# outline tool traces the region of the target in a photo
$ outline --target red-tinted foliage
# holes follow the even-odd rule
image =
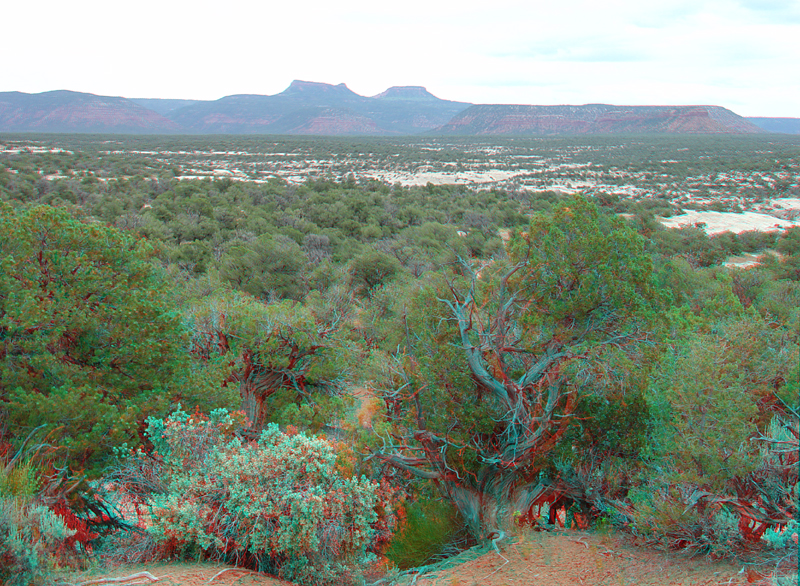
[[[97,519],[83,519],[77,516],[73,510],[71,510],[65,501],[61,501],[51,506],[51,510],[62,518],[66,527],[75,531],[74,535],[65,539],[63,543],[64,548],[74,552],[77,544],[84,551],[91,551],[91,547],[90,542],[100,536],[99,533],[92,530],[92,521],[107,522],[111,520],[107,515],[103,514]]]

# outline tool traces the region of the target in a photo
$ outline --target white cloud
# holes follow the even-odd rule
[[[797,64],[800,60],[800,3],[795,0],[628,0],[539,2],[504,0],[494,2],[414,0],[393,4],[362,0],[251,3],[243,1],[142,0],[136,4],[91,0],[31,0],[4,7],[4,47],[13,57],[5,60],[1,90],[40,91],[64,89],[133,97],[183,97],[212,99],[235,93],[278,93],[294,79],[341,83],[364,95],[373,95],[392,85],[425,85],[433,93],[447,99],[500,103],[715,103],[747,115],[799,116]]]

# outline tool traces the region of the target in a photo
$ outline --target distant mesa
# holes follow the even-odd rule
[[[267,134],[376,135],[394,135],[417,134],[440,127],[470,104],[437,99],[423,88],[391,88],[384,93],[389,97],[366,97],[355,93],[342,83],[337,85],[299,80],[295,80],[282,92],[271,96],[257,95],[240,95],[228,96],[215,101],[197,103],[169,112],[168,117],[190,133]]]
[[[282,94],[287,95],[300,92],[321,94],[331,94],[335,93],[342,94],[350,94],[357,97],[360,97],[349,89],[344,82],[336,85],[318,82],[314,82],[298,80],[294,80],[286,90]]]
[[[156,133],[180,133],[182,129],[180,125],[156,112],[125,98],[104,96],[63,90],[34,94],[16,92],[0,92],[0,130],[10,132],[103,133],[122,133],[133,134]]]
[[[374,96],[373,97],[377,99],[390,99],[413,100],[436,100],[440,99],[428,92],[426,88],[422,86],[393,86],[385,91]]]
[[[295,79],[284,91],[274,95],[240,94],[213,100],[194,100],[109,97],[63,90],[33,94],[14,92],[0,93],[0,132],[113,133],[154,134],[313,134],[337,136],[356,135],[389,136],[420,134],[506,136],[533,136],[569,134],[658,133],[727,133],[800,132],[800,119],[744,118],[719,106],[623,106],[596,104],[573,106],[503,105],[480,105],[440,99],[421,86],[394,86],[372,97],[360,96],[342,83],[336,85]]]
[[[334,106],[338,105],[361,102],[368,99],[355,93],[342,83],[336,85],[298,80],[294,80],[286,90],[273,96],[258,96],[258,97],[276,100],[296,100],[306,104]]]
[[[600,104],[576,106],[474,105],[455,116],[451,121],[439,130],[444,135],[498,135],[504,136],[543,135],[561,135],[633,133],[640,134],[685,133],[762,133],[762,129],[727,109],[716,106],[620,106]]]
[[[759,127],[765,131],[774,133],[795,134],[800,134],[800,118],[778,118],[756,117],[748,117],[747,120]]]

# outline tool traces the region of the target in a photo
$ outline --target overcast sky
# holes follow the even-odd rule
[[[38,92],[59,89],[132,97],[214,99],[237,93],[274,94],[286,89],[293,79],[344,84],[360,95],[374,95],[393,85],[422,85],[439,98],[478,103],[565,104],[710,104],[728,107],[740,115],[800,117],[800,0],[449,0],[360,1],[246,0],[8,0],[3,7],[2,41],[4,58],[0,73],[0,91]]]

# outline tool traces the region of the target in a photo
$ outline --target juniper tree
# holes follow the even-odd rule
[[[656,298],[650,258],[645,252],[643,239],[620,219],[602,215],[593,204],[576,197],[550,215],[534,215],[527,230],[513,235],[507,247],[508,258],[479,267],[462,260],[462,278],[454,278],[445,286],[423,292],[407,312],[407,343],[396,356],[391,379],[383,394],[395,432],[386,435],[375,456],[395,467],[432,481],[457,505],[475,538],[483,539],[514,514],[526,514],[536,499],[542,461],[565,435],[580,398],[587,393],[625,392],[635,386],[633,365],[643,357],[642,350],[652,344],[651,322]]]
[[[22,437],[43,423],[49,431],[60,430],[49,438],[68,448],[72,463],[81,467],[100,466],[114,444],[135,440],[138,426],[145,417],[168,408],[173,390],[189,391],[176,379],[183,370],[185,353],[180,316],[170,304],[169,288],[151,261],[154,249],[146,242],[100,224],[81,221],[65,210],[42,206],[18,212],[0,203],[0,408],[8,417],[8,433]]]

